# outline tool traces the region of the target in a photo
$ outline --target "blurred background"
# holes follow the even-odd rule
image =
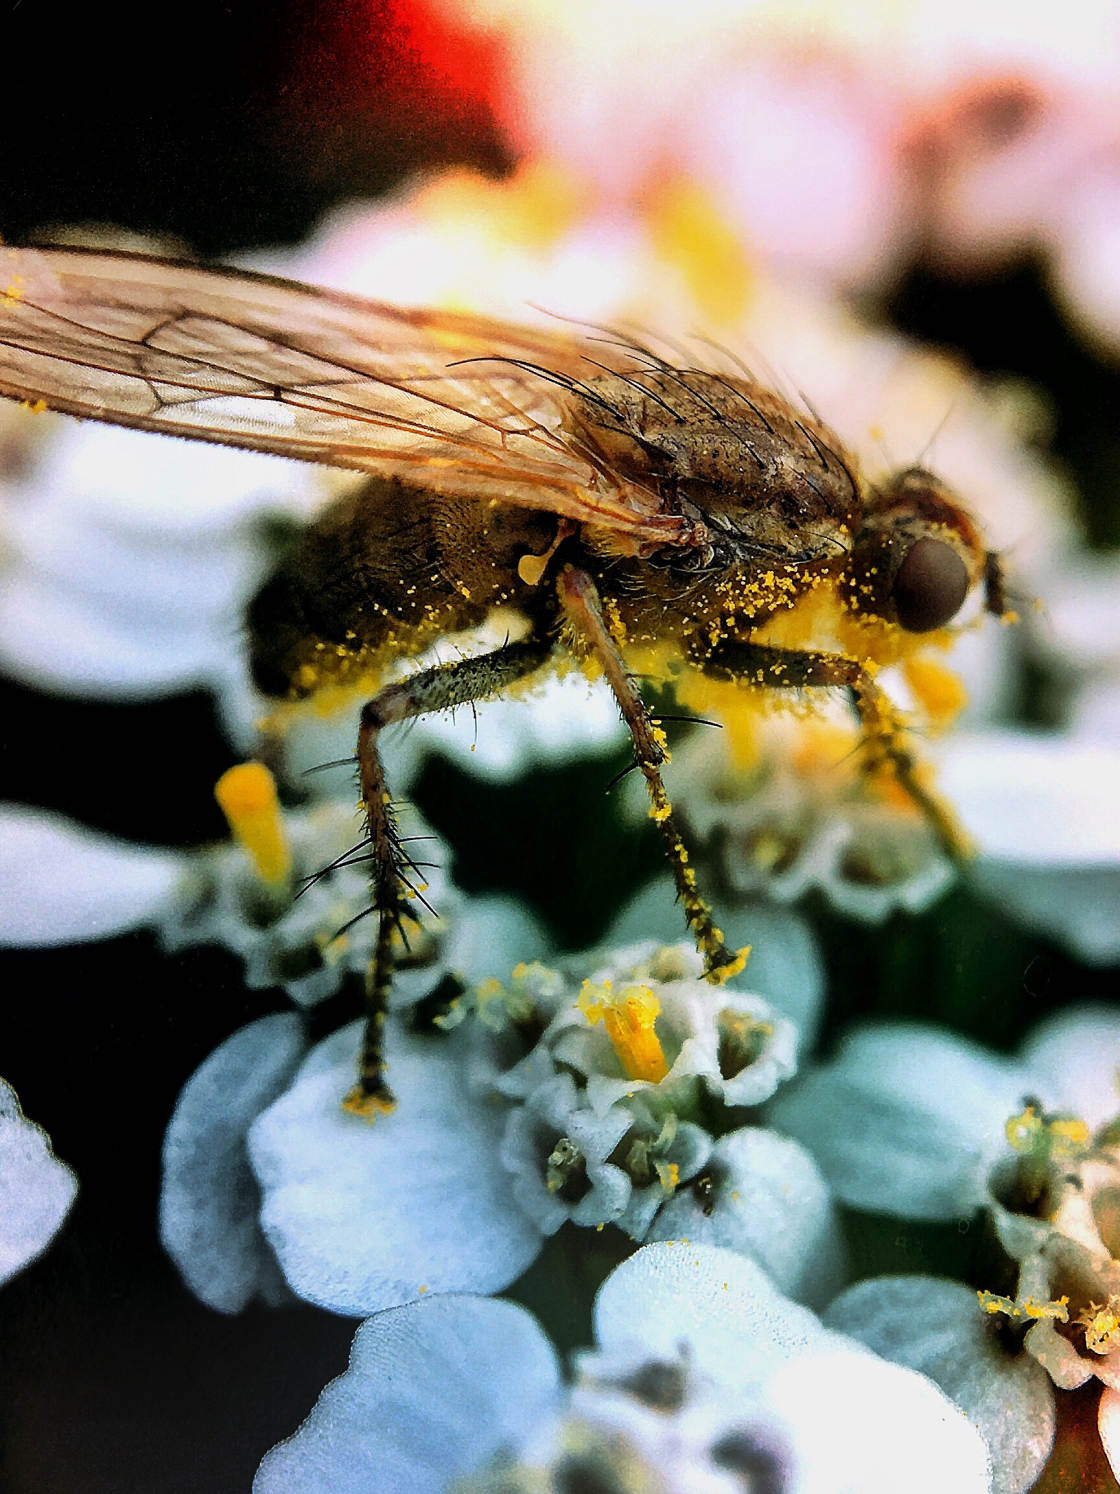
[[[1120,12],[1091,2],[1060,15],[1008,4],[602,4],[432,0],[196,4],[165,16],[129,5],[64,17],[26,0],[9,9],[3,34],[11,79],[0,98],[7,162],[0,194],[0,236],[17,245],[66,231],[196,258],[245,260],[323,281],[364,255],[393,269],[362,288],[386,299],[463,301],[449,270],[416,268],[425,234],[477,284],[492,261],[498,285],[478,289],[484,307],[539,301],[518,257],[544,256],[546,309],[626,314],[731,328],[756,282],[775,283],[793,303],[824,303],[877,334],[920,340],[973,389],[1013,392],[1020,449],[1045,464],[1050,506],[1018,527],[1028,595],[1041,595],[1045,616],[987,678],[1005,722],[1063,732],[1092,722],[1106,741],[1120,715],[1120,595]],[[209,946],[168,958],[143,930],[98,942],[4,952],[0,1070],[81,1180],[75,1211],[51,1249],[0,1292],[0,1487],[15,1494],[245,1490],[262,1452],[296,1425],[326,1380],[343,1368],[353,1325],[302,1305],[222,1317],[194,1301],[159,1248],[155,1214],[161,1137],[181,1084],[221,1039],[250,1019],[285,1007],[278,992],[245,990],[234,956]],[[0,649],[0,769],[4,799],[55,810],[114,836],[158,847],[192,847],[224,836],[211,784],[240,754],[217,692],[201,670],[122,690],[42,667],[52,640]],[[824,1044],[856,1014],[930,1016],[1001,1048],[1070,997],[1116,999],[1118,943],[1094,951],[1035,929],[957,887],[917,916],[897,909],[875,925],[850,922],[818,892],[805,901],[825,952],[831,994]],[[411,793],[452,847],[459,885],[524,895],[563,948],[590,943],[656,863],[651,838],[601,795],[628,755],[615,738],[523,779],[480,781],[452,756],[432,754]],[[967,1269],[966,1243],[895,1222],[882,1234],[868,1236],[866,1269]],[[611,290],[641,258],[636,240],[682,270],[669,289]],[[5,502],[19,518],[27,437],[0,426]],[[50,633],[53,613],[27,608],[4,630]],[[22,552],[11,521],[1,551],[12,565]],[[944,409],[899,457],[915,459]],[[523,840],[523,825],[579,827]],[[668,304],[692,274],[686,310]]]

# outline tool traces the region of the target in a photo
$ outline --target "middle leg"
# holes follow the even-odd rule
[[[666,759],[664,732],[654,724],[603,617],[601,602],[593,578],[586,572],[568,564],[561,573],[556,586],[566,620],[581,643],[600,664],[633,740],[638,764],[646,780],[651,802],[651,814],[662,836],[686,920],[704,962],[704,977],[719,985],[742,970],[750,949],[730,950],[698,888],[696,875],[681,837],[659,769]]]

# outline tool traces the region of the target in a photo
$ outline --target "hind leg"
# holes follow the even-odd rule
[[[420,671],[404,681],[388,686],[362,707],[357,752],[361,801],[366,818],[371,870],[372,905],[378,916],[378,938],[366,981],[366,1025],[357,1083],[343,1102],[350,1112],[369,1117],[392,1109],[395,1102],[385,1079],[383,1033],[395,961],[394,935],[403,931],[403,919],[412,916],[413,903],[423,897],[409,875],[415,870],[401,845],[378,744],[380,732],[390,724],[491,696],[540,667],[551,653],[552,641],[530,638],[483,655],[454,661]]]

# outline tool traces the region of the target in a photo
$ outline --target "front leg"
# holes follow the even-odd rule
[[[651,802],[651,815],[660,830],[686,919],[703,959],[705,978],[719,985],[743,969],[749,949],[734,951],[727,947],[724,934],[714,923],[709,906],[702,898],[661,777],[660,768],[667,756],[663,731],[655,726],[603,618],[601,602],[593,579],[588,573],[569,564],[561,572],[557,585],[561,608],[578,644],[600,664],[633,740],[638,765],[646,780]]]
[[[717,679],[772,689],[844,688],[858,716],[867,753],[867,765],[870,770],[885,764],[930,824],[945,852],[958,863],[969,859],[969,844],[950,808],[920,780],[918,763],[905,743],[905,728],[897,710],[866,668],[856,660],[841,654],[787,649],[727,637],[707,654],[698,653],[689,660],[706,674]]]
[[[394,934],[403,934],[403,919],[413,916],[412,904],[421,894],[408,875],[414,869],[401,845],[378,744],[380,731],[392,723],[486,698],[542,666],[553,648],[550,640],[531,638],[480,656],[465,658],[423,670],[381,691],[362,708],[357,753],[361,802],[366,818],[371,870],[372,905],[378,916],[378,934],[374,957],[366,976],[366,1023],[358,1082],[344,1100],[344,1108],[366,1117],[392,1109],[395,1102],[384,1076],[383,1033],[395,961]]]

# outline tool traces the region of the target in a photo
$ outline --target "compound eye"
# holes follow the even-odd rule
[[[969,590],[969,575],[966,565],[955,549],[944,541],[927,537],[916,541],[905,556],[895,577],[891,594],[898,622],[908,631],[919,633],[934,630],[947,624],[959,610]]]

